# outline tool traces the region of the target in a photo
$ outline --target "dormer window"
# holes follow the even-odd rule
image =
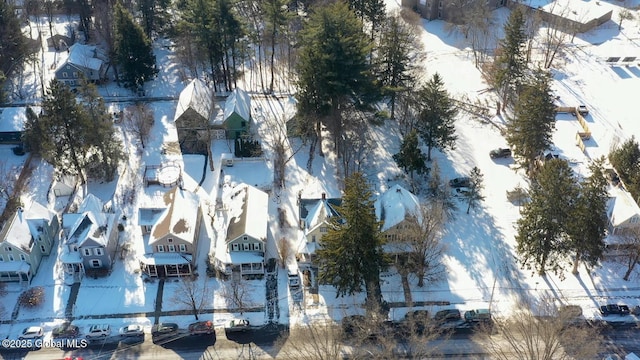
[[[248,236],[244,236],[243,239],[243,241],[247,241],[248,240]]]
[[[10,252],[12,251],[12,248],[9,246],[5,246],[5,251]]]
[[[173,243],[173,239],[172,238],[168,238],[167,241],[169,243]]]

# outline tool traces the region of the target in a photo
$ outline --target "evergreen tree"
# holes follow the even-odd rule
[[[530,176],[534,174],[534,167],[536,159],[543,151],[549,149],[552,143],[552,136],[555,129],[555,106],[553,102],[553,97],[550,87],[550,73],[538,69],[534,74],[533,78],[525,85],[515,107],[514,118],[510,119],[506,126],[506,139],[509,144],[521,162],[521,166],[526,169]]]
[[[115,60],[116,64],[122,71],[122,76],[126,87],[136,89],[140,87],[147,81],[153,78],[157,73],[155,56],[152,51],[152,47],[151,42],[144,32],[141,26],[135,22],[131,13],[127,10],[119,2],[115,4],[114,13],[114,25],[115,29],[114,48]]]
[[[292,16],[289,12],[286,0],[267,0],[262,3],[265,11],[267,26],[271,44],[271,56],[270,63],[271,79],[269,87],[270,92],[274,91],[275,69],[275,58],[276,46],[278,38],[281,37]]]
[[[362,290],[362,286],[366,288],[368,309],[379,309],[382,301],[380,285],[380,271],[386,265],[382,249],[383,242],[380,232],[380,225],[375,216],[372,192],[363,175],[357,172],[345,179],[345,188],[341,206],[337,209],[343,218],[333,217],[327,234],[323,235],[321,247],[317,251],[319,262],[319,281],[335,286],[337,290],[337,296],[351,295]]]
[[[493,78],[492,78],[494,86],[502,97],[503,108],[518,95],[520,85],[524,76],[527,65],[526,61],[525,52],[526,37],[525,30],[525,16],[520,6],[514,8],[504,26],[505,37],[500,41],[497,54],[494,61]]]
[[[631,137],[610,153],[608,157],[611,164],[617,171],[623,182],[628,185],[635,179],[640,171],[640,147],[633,134]]]
[[[578,197],[571,216],[571,220],[567,224],[570,241],[569,247],[575,254],[573,274],[578,274],[578,266],[581,261],[592,267],[596,265],[603,255],[605,246],[604,239],[606,235],[608,223],[607,210],[608,194],[607,190],[608,186],[608,182],[604,174],[603,164],[604,157],[593,162],[589,167],[592,174],[581,183],[580,196]]]
[[[172,3],[168,0],[138,0],[137,5],[142,17],[142,26],[147,37],[152,40],[154,32],[160,32],[169,24],[169,15],[168,11]]]
[[[225,81],[225,86],[228,91],[232,90],[235,86],[237,77],[236,72],[236,61],[238,49],[237,42],[244,36],[244,32],[242,24],[233,6],[233,0],[214,0],[214,18],[218,22],[214,26],[219,30],[222,52],[222,71]]]
[[[2,89],[5,77],[10,75],[10,72],[20,65],[23,61],[27,51],[24,37],[21,30],[20,21],[14,8],[10,2],[0,1],[0,89]],[[0,101],[4,100],[0,96]]]
[[[572,170],[567,162],[561,159],[552,159],[545,162],[532,184],[530,191],[530,201],[523,206],[520,218],[517,222],[516,249],[520,262],[529,269],[535,269],[539,275],[543,275],[550,269],[561,276],[563,269],[561,263],[569,248],[567,238],[567,227],[574,213],[574,205],[579,193],[579,188]]]
[[[443,151],[448,148],[454,149],[456,139],[454,121],[458,111],[446,90],[439,74],[435,73],[425,86],[418,91],[419,112],[416,126],[421,137],[427,147],[427,160],[431,162],[431,149],[435,148]]]
[[[398,93],[410,91],[416,81],[416,74],[419,64],[424,57],[421,38],[416,30],[416,27],[407,23],[397,14],[388,17],[383,26],[379,45],[377,49],[376,70],[384,94],[389,96],[391,111],[391,118],[395,118],[396,99]]]
[[[224,53],[221,40],[221,32],[216,17],[216,12],[214,8],[212,0],[187,0],[180,14],[180,19],[177,24],[178,34],[175,40],[177,45],[182,48],[182,52],[192,54],[196,61],[208,64],[211,77],[217,79],[221,77],[218,71],[221,65]],[[216,81],[213,87],[217,90]]]
[[[370,26],[371,34],[371,38],[373,39],[377,30],[378,30],[379,26],[384,20],[386,12],[384,0],[349,0],[349,6],[363,23],[368,22]]]
[[[371,44],[362,30],[362,24],[344,2],[337,2],[332,4],[316,8],[301,32],[298,67],[298,114],[300,118],[315,122],[316,134],[320,135],[320,125],[323,120],[337,141],[342,135],[342,111],[349,105],[365,106],[370,104],[373,85],[370,68],[367,60]]]
[[[410,174],[411,180],[413,178],[414,171],[421,174],[429,170],[428,169],[425,164],[426,158],[419,146],[417,132],[413,129],[403,140],[399,153],[393,155],[393,159],[395,160],[399,167],[403,169],[406,173]]]
[[[456,200],[453,197],[449,187],[441,178],[440,171],[437,161],[433,161],[429,173],[428,188],[430,200],[442,208],[447,219],[453,219],[457,208]]]
[[[484,188],[483,179],[483,175],[478,167],[474,167],[471,172],[470,177],[470,183],[469,190],[463,193],[464,197],[468,203],[468,205],[466,213],[469,214],[471,208],[477,206],[480,201],[484,200],[484,195],[482,195],[482,191]]]

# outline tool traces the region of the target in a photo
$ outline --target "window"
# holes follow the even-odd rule
[[[72,246],[72,251],[75,252],[79,251],[78,250],[78,247],[75,245]]]
[[[40,249],[42,253],[46,253],[46,249],[44,245],[42,245],[41,244]]]
[[[0,257],[0,262],[4,262],[4,258],[1,254]]]
[[[316,242],[316,235],[312,235],[311,243],[312,242]]]
[[[10,246],[6,246],[5,249],[5,251],[10,252],[12,251],[12,248]]]
[[[247,241],[248,239],[247,235],[246,237],[245,235],[243,238],[243,241]]]
[[[21,261],[26,261],[26,258],[24,254],[20,254],[20,257]]]
[[[237,243],[233,243],[232,246],[232,251],[239,251],[239,245]]]
[[[91,256],[91,249],[87,248],[84,248],[83,250],[84,256]]]
[[[14,256],[12,254],[8,254],[8,260],[10,261],[14,261]]]
[[[327,233],[328,231],[327,227],[320,227],[320,232],[323,233]]]
[[[250,249],[250,244],[248,243],[243,243],[243,251],[249,251]]]
[[[158,245],[157,248],[158,252],[165,252],[164,245]]]
[[[104,253],[102,248],[95,248],[94,250],[94,254],[97,256],[102,256]]]
[[[184,244],[180,244],[179,247],[180,252],[186,252],[186,245]]]
[[[152,226],[148,225],[144,225],[143,228],[144,233],[150,233],[152,229]]]
[[[172,238],[168,238],[167,241],[169,243],[173,243],[173,239]]]
[[[96,259],[95,259],[91,261],[91,265],[93,268],[97,268],[101,267],[101,261]]]
[[[168,252],[175,252],[175,245],[171,244],[169,244],[168,247]]]
[[[255,250],[260,251],[262,251],[261,243],[256,243],[254,244]]]
[[[74,78],[77,78],[78,77],[78,73],[74,71],[72,74]]]
[[[63,78],[68,78],[68,73],[67,72],[63,72],[62,75]]]

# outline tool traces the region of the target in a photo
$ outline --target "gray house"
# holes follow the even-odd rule
[[[429,20],[441,19],[453,23],[461,23],[463,20],[465,10],[471,9],[475,2],[479,2],[481,0],[468,0],[464,1],[446,0],[401,0],[401,5],[414,10],[422,17]],[[495,9],[506,5],[506,0],[486,0],[479,4],[485,6],[491,9]]]
[[[77,213],[68,213],[63,215],[64,243],[63,252],[61,259],[64,265],[65,272],[72,275],[78,279],[86,273],[92,275],[104,274],[110,271],[114,261],[118,242],[117,217],[115,213],[105,211],[102,201],[90,193],[82,202]]]
[[[68,57],[55,71],[55,78],[60,81],[72,87],[80,85],[80,80],[83,78],[89,81],[97,82],[105,78],[106,67],[97,48],[94,46],[85,45],[76,43],[71,46],[68,51]]]
[[[215,107],[213,91],[207,85],[204,81],[196,78],[190,82],[180,94],[174,118],[174,122],[177,130],[179,142],[183,153],[204,153],[209,145],[209,122]]]
[[[32,278],[37,272],[43,257],[49,255],[59,233],[59,222],[57,214],[35,201],[25,210],[20,207],[5,225],[0,233],[0,281],[5,282],[11,281],[30,282]]]

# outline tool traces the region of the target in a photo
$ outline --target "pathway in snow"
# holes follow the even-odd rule
[[[275,271],[267,273],[266,284],[266,297],[267,317],[268,323],[277,323],[280,316],[279,312],[278,295],[277,269],[273,270]]]

